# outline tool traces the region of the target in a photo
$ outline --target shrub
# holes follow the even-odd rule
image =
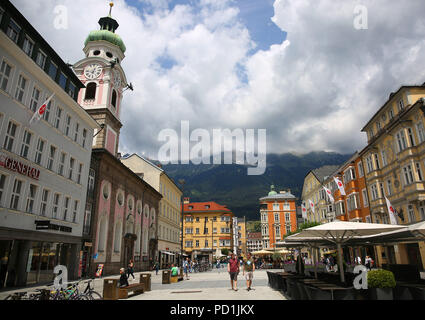
[[[373,270],[369,271],[367,276],[368,282],[368,287],[371,288],[394,288],[396,285],[396,281],[394,275],[391,271],[380,269],[378,270]]]

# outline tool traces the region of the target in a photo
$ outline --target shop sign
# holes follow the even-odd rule
[[[9,170],[29,177],[36,180],[39,180],[40,174],[40,170],[25,164],[17,160],[10,158],[6,155],[2,154],[0,154],[0,167],[3,167]]]
[[[53,224],[48,220],[36,220],[35,222],[36,226],[36,230],[52,230],[70,233],[72,233],[72,228],[70,227]]]
[[[85,242],[84,245],[86,247],[92,247],[92,242]]]

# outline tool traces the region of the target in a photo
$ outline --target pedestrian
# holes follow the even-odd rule
[[[247,291],[250,291],[251,289],[253,277],[253,273],[255,270],[255,264],[253,259],[252,258],[250,253],[248,253],[247,258],[244,262],[243,269],[243,276],[245,276],[247,287]],[[246,272],[246,276],[245,274]]]
[[[175,277],[178,276],[179,272],[178,268],[173,263],[171,266],[171,276]]]
[[[371,270],[371,266],[372,258],[371,260],[370,256],[366,256],[365,261],[365,265],[368,270]]]
[[[130,261],[128,265],[127,272],[127,277],[129,278],[131,274],[132,276],[134,281],[135,278],[134,273],[134,263],[132,259],[130,259]]]
[[[230,279],[232,290],[237,291],[238,291],[237,286],[237,277],[240,270],[239,266],[239,262],[234,253],[232,253],[227,268],[230,275]]]
[[[184,272],[186,275],[186,279],[189,279],[188,272],[189,272],[190,264],[189,258],[186,258],[185,262],[184,260],[183,263],[183,268]]]
[[[122,268],[120,270],[120,276],[121,274],[119,281],[119,286],[120,288],[129,286],[128,279],[127,275],[125,274],[125,270],[126,269]]]
[[[360,256],[359,255],[356,259],[356,261],[355,261],[357,265],[361,265],[362,264],[362,260]]]
[[[155,265],[156,276],[157,274],[158,276],[159,268],[159,262],[157,261]]]

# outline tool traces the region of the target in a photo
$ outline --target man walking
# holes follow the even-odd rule
[[[237,286],[237,277],[240,270],[239,266],[239,262],[234,253],[231,254],[231,259],[229,260],[228,267],[228,271],[230,275],[230,279],[232,290],[237,291],[238,291]]]
[[[188,274],[190,266],[189,258],[186,258],[185,262],[184,260],[183,263],[183,268],[184,272],[186,275],[186,279],[190,279],[189,278]]]
[[[247,287],[247,291],[253,290],[251,288],[253,277],[253,273],[255,269],[255,265],[250,253],[248,253],[247,258],[244,262],[243,267],[243,276],[245,276]],[[246,272],[246,276],[245,274]]]

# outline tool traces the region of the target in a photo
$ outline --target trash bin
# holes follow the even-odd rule
[[[171,282],[171,271],[169,270],[163,270],[162,273],[162,284],[170,284]]]
[[[140,274],[140,279],[139,283],[144,283],[145,287],[145,291],[151,291],[151,274],[149,273],[144,273]]]
[[[106,300],[118,300],[118,279],[104,279],[103,294],[103,299]]]

